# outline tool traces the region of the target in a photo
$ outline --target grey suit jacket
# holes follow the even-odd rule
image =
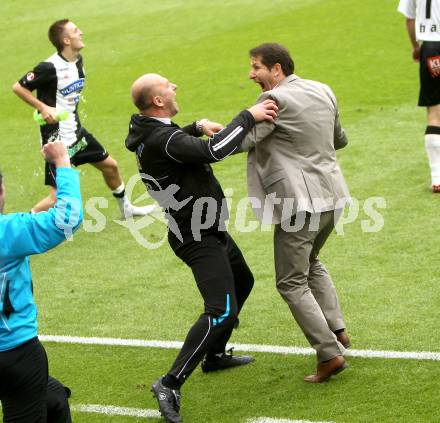
[[[302,79],[295,75],[290,75],[274,88],[264,93],[259,97],[258,102],[273,98],[279,106],[279,114],[275,123],[263,122],[256,125],[243,141],[242,150],[248,151],[248,191],[256,216],[265,223],[279,223],[290,218],[295,213],[301,211],[315,213],[343,208],[351,199],[343,176],[336,159],[335,150],[344,147],[347,143],[347,139],[339,121],[335,96],[328,86],[318,82]]]

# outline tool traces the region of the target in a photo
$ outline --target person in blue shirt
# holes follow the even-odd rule
[[[6,193],[1,172],[0,176],[0,397],[4,422],[23,423],[71,423],[70,411],[67,400],[69,391],[55,379],[48,375],[48,365],[46,353],[38,339],[37,328],[37,310],[33,296],[33,285],[28,256],[46,252],[72,236],[82,222],[83,214],[78,172],[72,169],[67,151],[62,142],[56,141],[43,146],[42,152],[45,159],[56,166],[57,198],[54,208],[38,213],[17,213],[3,214]]]

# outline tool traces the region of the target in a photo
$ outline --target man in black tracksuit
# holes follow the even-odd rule
[[[204,119],[182,128],[170,121],[179,110],[175,100],[177,86],[158,74],[147,74],[135,81],[132,87],[133,101],[140,113],[132,116],[126,145],[129,150],[136,153],[141,176],[151,196],[157,200],[164,210],[168,219],[168,240],[172,249],[192,270],[199,290],[203,298],[205,310],[190,330],[182,348],[168,374],[156,381],[152,388],[163,416],[170,422],[180,422],[180,387],[202,359],[202,371],[207,372],[242,365],[254,360],[248,356],[235,356],[225,353],[225,347],[242,306],[253,286],[253,276],[236,244],[226,231],[225,224],[228,215],[224,193],[209,164],[223,159],[236,151],[247,133],[258,121],[273,120],[276,115],[276,106],[271,100],[261,103],[239,113],[226,128]],[[212,137],[205,141],[199,138],[204,134]]]

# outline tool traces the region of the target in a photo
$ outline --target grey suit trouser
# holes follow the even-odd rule
[[[337,340],[334,332],[345,328],[344,322],[335,288],[328,272],[318,258],[318,254],[334,227],[335,223],[335,216],[340,215],[340,211],[329,211],[318,214],[313,214],[302,212],[292,217],[291,221],[276,225],[274,233],[274,248],[277,289],[288,305],[295,319],[311,345],[317,352],[318,362],[326,361],[345,352],[344,348]]]

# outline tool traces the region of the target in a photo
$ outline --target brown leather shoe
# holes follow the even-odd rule
[[[338,341],[347,349],[351,347],[351,344],[350,339],[347,334],[345,330],[341,332],[340,332],[337,334],[336,335]]]
[[[324,382],[329,379],[333,375],[335,375],[341,372],[348,367],[348,365],[345,360],[343,356],[337,356],[328,361],[324,362],[318,364],[316,374],[304,377],[304,381],[311,383],[320,383]]]

